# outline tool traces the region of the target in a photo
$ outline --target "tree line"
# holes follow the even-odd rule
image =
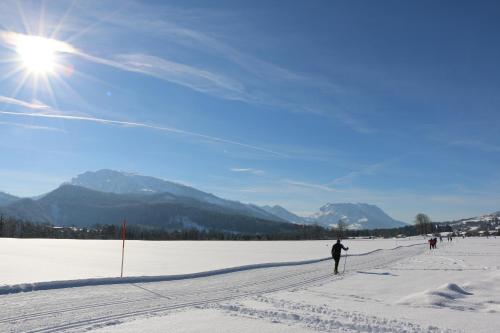
[[[347,229],[344,225],[336,229],[327,228],[317,225],[296,225],[292,230],[264,233],[240,233],[210,229],[195,229],[195,228],[179,230],[165,229],[140,225],[129,225],[126,229],[126,238],[134,240],[317,240],[337,238],[362,237],[366,238],[377,237],[389,238],[394,237],[414,236],[422,234],[421,228],[417,224],[391,229],[353,230]],[[112,224],[95,225],[91,227],[59,227],[49,224],[35,223],[8,217],[0,216],[0,237],[21,238],[92,239],[121,239],[121,226]],[[436,231],[451,231],[451,227],[441,226],[430,222],[428,229]]]

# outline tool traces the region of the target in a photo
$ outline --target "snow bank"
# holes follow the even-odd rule
[[[310,264],[332,259],[332,258],[324,258],[320,259],[292,262],[285,262],[271,263],[248,265],[223,269],[188,274],[153,276],[142,276],[117,278],[99,278],[83,279],[60,281],[54,281],[30,283],[0,286],[0,295],[4,294],[42,290],[67,288],[102,285],[133,283],[137,283],[158,282],[185,279],[199,278],[247,270],[265,268]]]
[[[420,306],[450,307],[451,307],[451,303],[459,299],[461,299],[471,295],[473,295],[473,293],[468,292],[456,284],[454,283],[447,283],[434,290],[428,290],[410,295],[401,300],[399,304],[407,305]]]

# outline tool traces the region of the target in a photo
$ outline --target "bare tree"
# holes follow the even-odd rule
[[[345,218],[341,218],[338,223],[336,229],[336,234],[337,238],[343,238],[348,225]]]
[[[431,231],[431,222],[430,217],[423,213],[420,213],[416,215],[415,220],[415,225],[417,232],[421,234],[421,235],[426,234],[430,231]]]

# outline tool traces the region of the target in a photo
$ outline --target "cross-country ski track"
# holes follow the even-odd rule
[[[81,332],[118,324],[143,317],[160,316],[173,310],[192,307],[217,306],[225,301],[252,296],[265,296],[275,292],[286,290],[298,290],[350,278],[350,272],[382,268],[405,258],[421,254],[426,248],[425,244],[403,246],[390,250],[379,250],[365,254],[349,256],[346,275],[333,275],[333,264],[331,260],[323,260],[301,264],[295,263],[284,266],[253,268],[224,273],[208,274],[204,276],[154,282],[142,282],[94,285],[23,292],[0,295],[0,332]],[[344,262],[342,257],[341,268]]]

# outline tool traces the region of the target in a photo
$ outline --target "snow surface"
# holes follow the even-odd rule
[[[427,245],[400,246],[396,249],[376,251],[366,254],[347,257],[346,274],[333,276],[331,260],[299,265],[263,268],[239,271],[226,274],[159,282],[118,284],[49,290],[0,295],[0,332],[89,332],[103,333],[128,332],[385,332],[498,332],[500,323],[500,238],[483,238],[455,239],[451,242],[439,242],[437,250],[429,251]],[[363,241],[344,241],[352,250]]]
[[[187,274],[256,264],[310,260],[315,260],[331,256],[329,251],[334,241],[279,241],[273,242],[239,241],[126,241],[124,276],[149,276]],[[122,241],[112,240],[65,240],[43,239],[16,239],[0,238],[0,261],[2,265],[0,272],[0,286],[24,283],[95,278],[116,277],[120,275]],[[377,240],[355,240],[350,252],[352,254],[366,253],[377,249],[387,249],[402,245],[420,243],[421,239]]]

